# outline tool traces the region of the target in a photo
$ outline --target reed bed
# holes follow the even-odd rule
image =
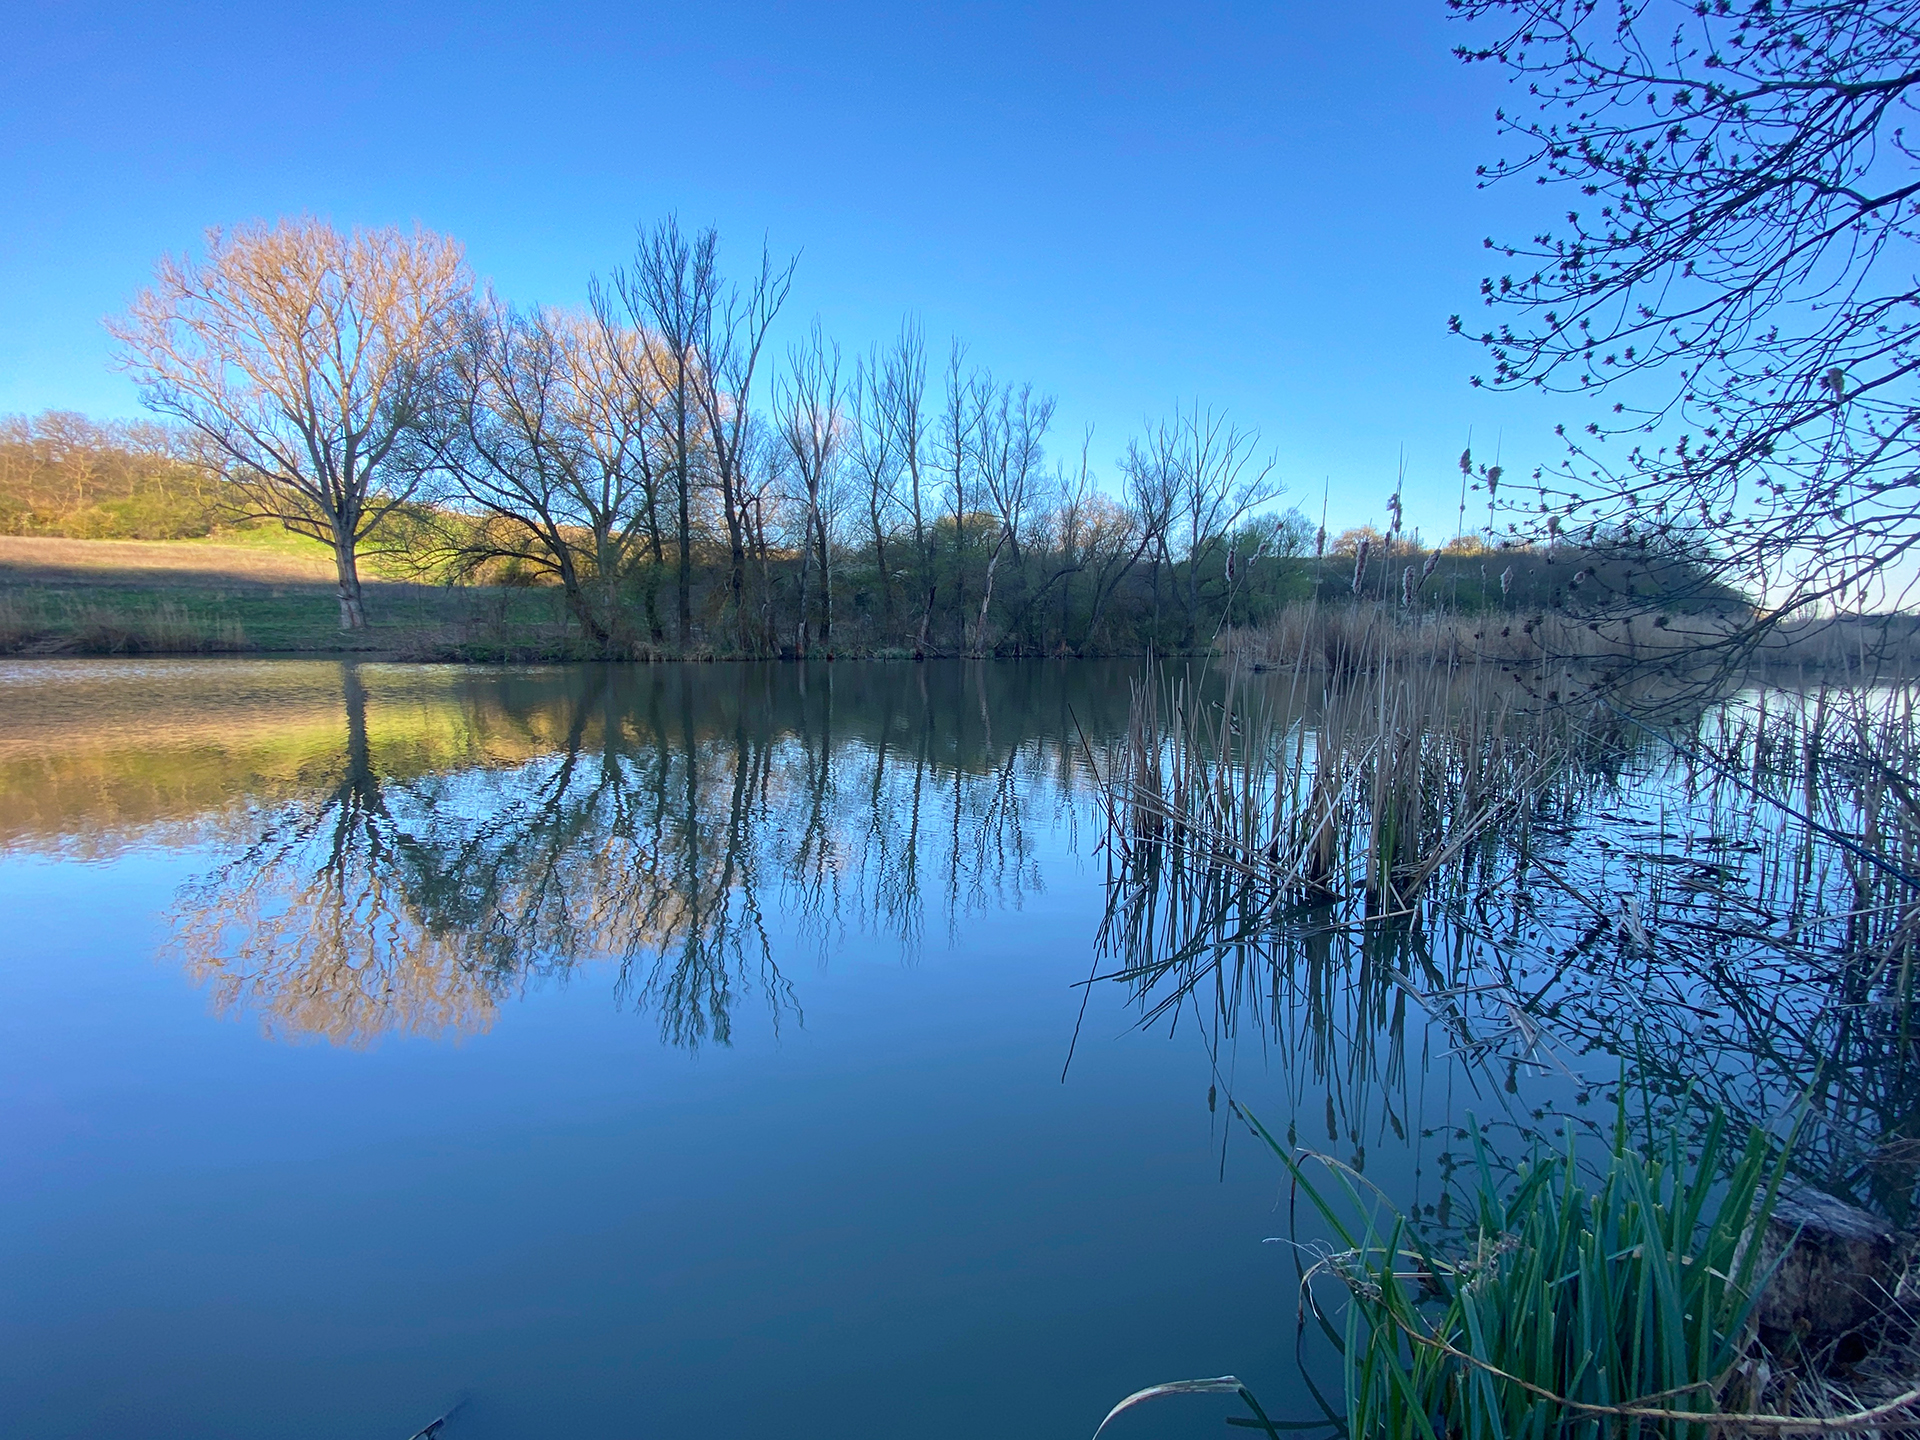
[[[1219,693],[1202,678],[1136,682],[1128,732],[1109,765],[1118,851],[1128,864],[1152,864],[1166,854],[1286,893],[1334,899],[1363,894],[1374,913],[1405,913],[1426,887],[1496,824],[1525,824],[1544,811],[1564,812],[1587,791],[1580,778],[1619,749],[1621,722],[1604,710],[1576,701],[1577,677],[1549,673],[1524,686],[1493,666],[1379,646],[1362,674],[1317,670],[1300,661],[1285,677],[1258,679],[1231,668]]]
[[[1908,676],[1920,665],[1920,626],[1909,616],[1793,616],[1769,621],[1734,613],[1661,613],[1638,602],[1616,613],[1540,606],[1478,611],[1412,608],[1381,601],[1357,600],[1348,603],[1294,602],[1262,625],[1231,630],[1221,636],[1217,647],[1229,662],[1251,672],[1313,670],[1344,674],[1367,673],[1381,663],[1474,664],[1527,667],[1572,665],[1618,677],[1661,674],[1719,678],[1758,667],[1798,669],[1814,676],[1837,673],[1851,678]]]
[[[1228,631],[1218,645],[1228,660],[1250,671],[1320,670],[1340,674],[1368,673],[1383,664],[1469,665],[1485,661],[1503,665],[1607,661],[1680,662],[1739,634],[1741,627],[1730,617],[1715,615],[1661,615],[1642,612],[1606,619],[1550,609],[1472,612],[1409,609],[1386,602],[1360,600],[1348,603],[1295,602],[1262,626]]]
[[[1388,1252],[1413,1244],[1390,1214],[1317,1273],[1352,1296],[1345,1369],[1348,1433],[1472,1434],[1920,1431],[1908,1392],[1920,1384],[1920,1355],[1895,1335],[1843,1376],[1828,1355],[1761,1355],[1746,1342],[1729,1293],[1703,1297],[1721,1318],[1683,1335],[1690,1375],[1619,1347],[1591,1350],[1592,1372],[1575,1384],[1564,1352],[1518,1353],[1568,1317],[1546,1305],[1539,1278],[1598,1267],[1592,1283],[1637,1287],[1662,1304],[1640,1240],[1616,1243],[1641,1186],[1664,1216],[1710,1181],[1716,1187],[1693,1245],[1726,1248],[1715,1208],[1752,1157],[1724,1135],[1802,1112],[1806,1121],[1777,1159],[1786,1176],[1911,1228],[1920,1220],[1920,1038],[1913,1007],[1920,920],[1920,692],[1905,684],[1863,685],[1859,665],[1823,685],[1790,689],[1766,680],[1636,709],[1630,692],[1587,690],[1577,666],[1490,664],[1412,639],[1250,675],[1247,665],[1138,687],[1127,736],[1107,759],[1112,871],[1103,944],[1111,978],[1134,987],[1144,1024],[1190,1005],[1220,1055],[1250,1022],[1298,1089],[1325,1088],[1330,1172],[1361,1193],[1368,1146],[1419,1125],[1429,1073],[1485,1075],[1480,1093],[1515,1097],[1506,1117],[1538,1181],[1499,1189],[1498,1252],[1441,1250],[1383,1271]],[[1515,1085],[1529,1074],[1604,1096],[1624,1082],[1662,1108],[1652,1170],[1633,1180],[1617,1148],[1584,1178],[1547,1140],[1560,1115]],[[1666,1414],[1616,1414],[1620,1407],[1706,1380]],[[1408,1337],[1415,1320],[1449,1339],[1464,1359]],[[1698,1278],[1679,1232],[1671,1232],[1672,1272]],[[1533,1329],[1500,1330],[1492,1316],[1535,1315]],[[1578,1073],[1598,1058],[1604,1081]]]

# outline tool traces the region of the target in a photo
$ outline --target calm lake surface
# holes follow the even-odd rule
[[[15,1436],[406,1436],[466,1395],[456,1434],[1085,1435],[1119,1396],[1156,1380],[1237,1369],[1288,1391],[1293,1304],[1271,1157],[1234,1163],[1205,1045],[1163,1026],[1144,1034],[1123,990],[1085,986],[1103,906],[1102,828],[1075,725],[1095,740],[1123,723],[1132,669],[1107,665],[741,666],[495,670],[248,661],[23,663],[0,671],[0,1088],[7,1180],[0,1198],[0,1394]],[[1223,1400],[1146,1415],[1130,1434],[1219,1434]],[[1269,1108],[1325,1107],[1276,1085]]]
[[[0,1395],[9,1436],[308,1436],[402,1440],[465,1397],[449,1435],[1086,1436],[1121,1395],[1170,1378],[1239,1373],[1275,1414],[1314,1415],[1295,1355],[1297,1255],[1283,1167],[1228,1118],[1229,1094],[1287,1138],[1339,1153],[1405,1205],[1429,1199],[1464,1115],[1535,1121],[1621,1071],[1618,1035],[1585,1031],[1561,1058],[1500,1059],[1501,995],[1472,1020],[1432,999],[1473,944],[1492,945],[1514,996],[1542,966],[1570,985],[1561,943],[1588,921],[1548,887],[1502,938],[1489,917],[1351,987],[1338,926],[1301,942],[1298,990],[1241,1014],[1230,969],[1173,998],[1104,977],[1123,967],[1108,918],[1107,821],[1089,770],[1123,732],[1138,667],[1125,664],[719,665],[484,670],[303,661],[69,662],[0,667]],[[1141,1409],[1113,1426],[1118,1436],[1219,1436],[1229,1404],[1211,1396]],[[1719,1045],[1698,987],[1661,993],[1641,1020],[1697,1046]],[[1614,783],[1604,825],[1669,829],[1668,791]],[[1614,863],[1562,826],[1566,867]]]

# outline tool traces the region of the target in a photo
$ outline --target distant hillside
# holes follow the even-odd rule
[[[188,462],[183,438],[163,425],[138,422],[95,422],[77,414],[50,411],[34,417],[0,417],[0,534],[53,536],[77,539],[180,539],[207,536],[222,519],[219,483]]]

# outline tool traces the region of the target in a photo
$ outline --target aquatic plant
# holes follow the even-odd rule
[[[1469,1218],[1455,1234],[1436,1233],[1397,1211],[1357,1173],[1331,1157],[1293,1154],[1249,1114],[1246,1121],[1282,1160],[1337,1239],[1306,1271],[1302,1300],[1342,1351],[1344,1424],[1349,1435],[1503,1440],[1608,1434],[1627,1430],[1676,1435],[1705,1434],[1706,1417],[1753,1411],[1765,1371],[1755,1355],[1751,1319],[1764,1274],[1753,1236],[1767,1223],[1782,1172],[1771,1144],[1757,1128],[1736,1145],[1717,1115],[1690,1152],[1677,1129],[1656,1140],[1620,1119],[1608,1150],[1589,1168],[1570,1125],[1558,1150],[1538,1148],[1509,1172],[1497,1166],[1477,1125],[1468,1130],[1473,1152],[1461,1194]],[[1315,1284],[1335,1281],[1344,1302],[1337,1327],[1321,1310]]]
[[[1920,1387],[1865,1405],[1836,1385],[1796,1371],[1760,1347],[1754,1314],[1775,1267],[1762,1243],[1785,1173],[1784,1152],[1756,1127],[1739,1142],[1722,1114],[1690,1141],[1677,1128],[1655,1136],[1650,1118],[1631,1125],[1621,1110],[1608,1149],[1591,1157],[1569,1125],[1556,1149],[1538,1145],[1515,1167],[1497,1164],[1477,1124],[1466,1129],[1473,1160],[1455,1176],[1465,1220],[1454,1228],[1402,1213],[1355,1170],[1332,1157],[1290,1149],[1237,1105],[1236,1112],[1278,1156],[1333,1235],[1301,1270],[1302,1317],[1315,1320],[1340,1353],[1342,1383],[1337,1407],[1323,1396],[1324,1425],[1356,1440],[1537,1440],[1618,1435],[1697,1437],[1735,1433],[1832,1433],[1910,1428]],[[1237,1393],[1254,1414],[1228,1423],[1276,1435],[1279,1429],[1242,1381],[1224,1377],[1155,1386],[1127,1398],[1113,1413],[1165,1394]],[[1322,1307],[1327,1281],[1338,1297]]]

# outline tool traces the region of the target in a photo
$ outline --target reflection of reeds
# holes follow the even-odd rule
[[[1907,1223],[1920,1177],[1920,1042],[1912,1020],[1920,907],[1920,696],[1907,688],[1743,691],[1655,730],[1608,703],[1568,705],[1565,673],[1417,659],[1384,645],[1368,665],[1142,687],[1107,774],[1115,867],[1101,949],[1151,1021],[1190,999],[1217,1008],[1221,1035],[1251,1021],[1299,1081],[1326,1084],[1358,1153],[1362,1113],[1407,1083],[1423,1042],[1476,1062],[1562,1073],[1597,1055],[1602,1089],[1626,1060],[1633,1082],[1698,1113],[1712,1106],[1761,1124],[1805,1094],[1815,1109],[1792,1160],[1803,1180]],[[1426,1017],[1407,1029],[1409,999]]]

